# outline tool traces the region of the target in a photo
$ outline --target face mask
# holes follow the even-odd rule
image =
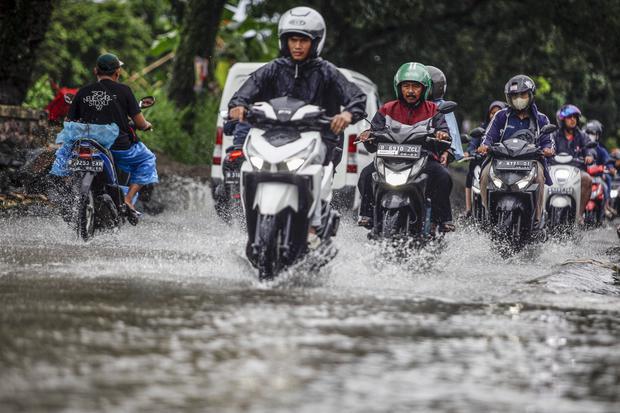
[[[516,110],[521,110],[526,109],[529,103],[529,97],[525,98],[522,98],[518,97],[516,98],[512,98],[512,102],[513,106]]]
[[[597,142],[598,140],[598,138],[596,134],[588,133],[587,135],[591,142]]]

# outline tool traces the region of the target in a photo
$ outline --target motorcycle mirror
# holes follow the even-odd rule
[[[555,132],[558,128],[557,126],[552,124],[547,124],[549,125],[545,125],[540,131],[541,134],[547,134]]]
[[[454,111],[458,105],[456,102],[450,101],[442,101],[438,106],[438,111],[443,114],[454,112]]]
[[[155,103],[155,97],[153,96],[145,96],[147,97],[143,97],[139,102],[140,109],[141,108],[147,108],[153,106]]]
[[[67,104],[71,104],[75,97],[75,95],[71,93],[68,93],[64,95],[64,99]]]
[[[460,135],[462,143],[470,143],[471,141],[471,137],[467,134],[464,133]]]
[[[470,132],[470,136],[473,138],[478,138],[482,137],[485,133],[485,129],[481,127],[477,127]]]

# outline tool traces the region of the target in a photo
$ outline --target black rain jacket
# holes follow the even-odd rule
[[[336,66],[320,58],[311,59],[298,63],[287,57],[280,57],[268,63],[251,74],[241,87],[233,96],[228,104],[229,108],[240,106],[248,107],[252,104],[258,102],[286,96],[296,98],[325,109],[327,116],[333,116],[341,113],[341,107],[352,114],[352,124],[366,117],[366,95],[358,86],[351,82],[338,70]],[[331,136],[327,137],[337,140],[339,147],[343,143],[342,135],[336,138],[330,131]]]

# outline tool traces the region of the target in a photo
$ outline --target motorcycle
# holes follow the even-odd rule
[[[588,173],[592,178],[592,190],[590,199],[586,205],[584,221],[585,225],[589,227],[599,227],[603,225],[605,214],[605,192],[607,188],[603,175],[609,172],[604,165],[592,165],[587,168]]]
[[[85,137],[75,141],[68,164],[72,183],[69,189],[72,196],[71,202],[64,214],[66,220],[72,223],[77,231],[77,235],[85,241],[90,240],[94,235],[96,230],[119,228],[126,220],[133,225],[137,225],[137,217],[129,213],[129,209],[125,203],[124,198],[128,191],[129,175],[116,167],[111,152],[94,139]],[[153,106],[156,99],[150,95],[139,100],[139,107],[143,109]],[[66,95],[66,100],[70,104],[75,95]],[[138,192],[132,201],[135,205],[139,197]]]
[[[518,131],[508,139],[489,146],[490,178],[487,188],[481,188],[487,191],[487,223],[491,228],[491,236],[495,244],[500,246],[500,252],[504,257],[519,250],[536,235],[544,235],[544,222],[536,223],[535,214],[536,210],[538,185],[536,181],[538,165],[542,155],[536,144],[541,135],[552,133],[558,128],[554,125],[545,125],[537,135],[529,130],[522,130]],[[543,216],[540,221],[545,221]]]
[[[320,224],[316,231],[321,243],[314,252],[334,255],[330,238],[336,235],[341,217],[330,205],[332,195],[333,163],[323,163],[326,151],[322,133],[332,120],[325,116],[323,109],[290,97],[282,97],[252,105],[248,111],[247,120],[252,126],[243,148],[246,159],[241,168],[241,197],[246,219],[248,238],[245,252],[252,265],[258,269],[260,281],[272,279],[285,268],[301,260],[308,252],[308,233],[312,219],[320,216]]]
[[[243,209],[241,199],[241,186],[240,181],[242,164],[246,160],[242,148],[240,147],[231,146],[226,150],[226,154],[222,162],[223,182],[214,189],[215,207],[217,214],[226,222],[230,224],[234,218],[239,218],[243,217]]]
[[[475,165],[473,173],[472,187],[470,192],[471,212],[474,221],[481,225],[485,220],[485,211],[482,202],[480,186],[480,177],[482,169],[482,162],[484,161],[485,157],[477,153],[473,153],[469,157],[461,159],[457,162],[475,162]],[[468,143],[473,138],[481,138],[485,132],[484,128],[478,127],[471,131],[469,135],[463,134],[461,136],[463,142]]]
[[[453,112],[457,105],[455,102],[445,101],[439,105],[438,114],[428,120],[422,121],[410,126],[402,125],[398,128],[387,128],[383,131],[373,131],[370,136],[377,144],[377,150],[374,162],[376,170],[373,174],[374,226],[368,237],[372,239],[411,239],[421,241],[434,237],[434,230],[431,225],[431,206],[426,194],[426,189],[428,176],[422,172],[427,164],[429,153],[442,153],[450,147],[451,142],[434,139],[435,131],[432,124],[440,115]]]
[[[561,153],[552,158],[549,171],[553,181],[553,185],[545,187],[545,198],[544,203],[547,216],[547,220],[548,229],[555,233],[564,233],[568,231],[579,224],[581,207],[581,168],[584,162],[566,153]]]

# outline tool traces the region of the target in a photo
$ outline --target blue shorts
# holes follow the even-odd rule
[[[111,150],[116,166],[123,171],[130,174],[129,184],[135,184],[144,185],[158,182],[158,176],[156,168],[156,156],[141,142],[134,144],[127,150]],[[70,159],[72,150],[72,144],[65,144],[56,151],[56,158],[49,174],[60,176],[68,176],[70,172],[67,167],[68,160]]]

